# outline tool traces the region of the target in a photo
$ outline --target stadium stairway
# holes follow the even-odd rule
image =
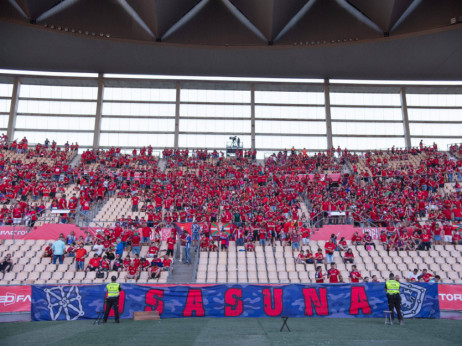
[[[185,264],[179,261],[175,261],[174,269],[170,275],[168,279],[168,283],[189,283],[193,281],[194,268],[193,264]]]
[[[78,154],[74,156],[71,161],[69,165],[70,167],[74,168],[80,165],[81,159],[81,155],[78,155]]]

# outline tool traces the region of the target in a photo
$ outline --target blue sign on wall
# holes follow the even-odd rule
[[[157,310],[162,318],[197,317],[274,317],[278,316],[301,317],[325,317],[338,318],[383,317],[383,311],[388,310],[387,301],[383,283],[363,283],[365,284],[265,285],[193,285],[189,286],[169,285],[148,285],[122,284],[123,291],[120,296],[119,309],[122,318],[131,318],[134,311],[146,311]],[[33,321],[59,320],[96,319],[98,311],[104,310],[105,285],[91,285],[49,286],[33,285],[32,290],[32,317]],[[405,318],[439,318],[438,284],[417,283],[413,284],[401,283],[402,310]]]

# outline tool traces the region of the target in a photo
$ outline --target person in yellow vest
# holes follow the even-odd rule
[[[119,313],[118,309],[119,299],[119,295],[122,290],[120,284],[116,283],[117,277],[112,275],[111,279],[111,283],[107,284],[106,288],[107,290],[106,307],[104,316],[103,323],[106,323],[110,312],[111,308],[114,310],[115,320],[116,323],[119,323]]]
[[[387,296],[389,309],[391,312],[391,324],[393,324],[394,314],[395,308],[397,313],[400,325],[404,325],[403,316],[402,317],[401,307],[400,284],[399,282],[395,280],[395,277],[393,273],[390,273],[388,282],[386,280],[385,288]]]

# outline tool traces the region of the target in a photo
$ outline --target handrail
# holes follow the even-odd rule
[[[200,254],[200,246],[198,245],[196,249],[195,247],[195,252],[193,268],[192,278],[192,282],[194,282],[195,283],[197,279],[197,272],[199,260]]]

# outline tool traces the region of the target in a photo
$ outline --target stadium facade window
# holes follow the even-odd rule
[[[293,82],[281,80],[244,80],[240,81],[206,78],[177,79],[170,77],[168,82],[160,78],[138,79],[134,76],[126,81],[103,78],[104,85],[100,140],[101,147],[116,146],[129,148],[150,145],[158,149],[173,146],[178,132],[178,147],[224,149],[231,135],[238,135],[246,148],[251,148],[252,119],[251,90],[254,87],[255,135],[256,151],[270,152],[292,147],[317,151],[327,149],[327,129],[325,115],[324,81]],[[411,144],[418,145],[421,138],[426,146],[436,142],[440,148],[452,143],[461,142],[462,124],[462,94],[460,84],[428,83],[392,82],[351,83],[347,85],[332,80],[330,85],[331,123],[333,144],[353,150],[384,149],[393,146],[403,148],[405,144],[403,117],[399,89],[405,87]],[[17,73],[20,84],[14,138],[27,136],[30,143],[43,142],[45,138],[54,139],[61,143],[78,141],[81,146],[93,146],[98,91],[96,75],[84,76],[62,75],[57,79],[49,75],[38,75],[31,80],[28,72]],[[7,130],[13,91],[12,79],[4,78],[0,84],[0,131]],[[177,92],[175,86],[180,86],[179,123],[175,128]]]
[[[436,122],[447,121],[462,122],[462,109],[424,109],[408,108],[408,118],[410,122],[427,121]]]
[[[372,149],[384,149],[391,148],[393,145],[397,148],[401,148],[405,147],[405,141],[403,137],[390,138],[386,137],[337,137],[333,136],[333,144],[335,148],[339,145],[342,148],[347,148],[353,151],[368,151]]]
[[[112,102],[108,102],[104,101],[102,115],[104,116],[122,116],[129,117],[152,116],[167,116],[174,117],[175,113],[175,104],[155,103],[148,104],[132,103]]]
[[[179,140],[179,147],[184,148],[200,148],[212,149],[216,148],[220,150],[224,150],[226,146],[226,142],[229,142],[229,139],[224,135],[216,135],[190,134],[186,134],[180,133]],[[246,136],[240,135],[241,143],[243,143],[244,147],[249,148],[250,146],[250,136]]]
[[[324,94],[320,92],[305,92],[283,91],[255,91],[255,103],[268,104],[291,104],[298,105],[302,104],[309,105],[324,105]]]
[[[88,117],[67,117],[35,115],[18,115],[16,122],[16,128],[21,129],[32,129],[51,130],[55,129],[68,130],[70,131],[75,130],[87,130],[93,132],[95,119],[94,118]]]
[[[255,105],[255,115],[256,119],[260,118],[283,119],[316,119],[325,120],[325,111],[324,106],[291,106]]]
[[[152,147],[157,148],[173,147],[174,143],[174,138],[173,134],[167,134],[125,133],[101,133],[100,138],[100,146],[107,147],[113,147],[138,148],[151,145]]]
[[[462,107],[462,94],[407,94],[406,97],[408,107],[416,106],[421,107]]]
[[[0,97],[6,97],[11,98],[12,94],[13,86],[12,84],[0,83]]]
[[[170,132],[174,131],[174,125],[175,127],[174,119],[150,118],[141,118],[137,119],[129,118],[119,118],[103,117],[101,126],[103,131],[138,132],[136,131],[145,132]]]
[[[60,145],[64,145],[68,140],[69,144],[77,142],[82,147],[90,147],[93,143],[93,131],[89,132],[76,132],[68,131],[70,132],[54,131],[36,131],[17,130],[15,133],[15,138],[20,139],[26,137],[31,144],[36,143],[44,143],[47,137],[50,141],[54,140]]]
[[[15,131],[15,138],[27,137],[30,143],[43,143],[45,139],[56,140],[58,144],[78,142],[80,146],[91,146],[93,142],[95,118],[97,98],[97,88],[84,86],[50,85],[22,84],[20,88]]]
[[[402,121],[402,112],[400,107],[394,108],[371,108],[363,107],[359,108],[337,107],[333,106],[331,109],[331,115],[332,121],[341,120],[371,120],[378,121],[382,120],[393,121]]]
[[[62,86],[40,85],[21,85],[20,93],[22,98],[28,98],[51,99],[69,99],[88,100],[92,100],[96,101],[97,97],[97,88],[95,87]]]
[[[434,143],[438,145],[439,150],[448,150],[450,145],[455,144],[461,144],[461,139],[459,135],[458,137],[448,138],[421,138],[419,137],[411,138],[411,146],[414,147],[419,147],[419,144],[421,140],[425,146],[430,146]]]
[[[331,105],[345,105],[368,106],[401,106],[400,94],[378,93],[350,93],[330,92],[330,101]]]
[[[100,146],[107,147],[117,146],[120,147],[139,147],[151,145],[156,148],[161,148],[174,145],[175,119],[175,110],[176,90],[171,88],[146,88],[126,87],[122,88],[116,87],[104,87],[100,142]]]
[[[214,132],[234,134],[243,134],[245,133],[250,134],[250,120],[227,120],[219,119],[221,120],[209,119],[181,119],[180,122],[179,132],[208,132],[212,133]]]
[[[326,123],[323,121],[319,122],[299,121],[295,122],[291,121],[281,121],[273,120],[269,121],[263,120],[255,120],[255,131],[259,134],[263,133],[278,134],[293,134],[326,135]]]
[[[237,118],[251,118],[251,110],[250,105],[235,105],[213,104],[192,104],[182,103],[180,106],[180,113],[181,117],[197,117],[212,118],[216,117]]]
[[[270,155],[273,149],[289,149],[293,146],[298,149],[306,148],[311,151],[319,151],[327,149],[324,97],[324,92],[306,91],[281,90],[281,86],[275,86],[277,90],[273,91],[269,90],[259,90],[255,91],[255,146],[258,153],[258,158],[263,159],[266,155]]]
[[[448,145],[461,142],[462,124],[462,94],[431,94],[427,93],[421,94],[416,94],[408,93],[406,97],[408,108],[409,125],[411,137],[411,145],[418,146],[421,139],[424,145],[431,145],[435,142],[441,150],[446,150]]]
[[[251,144],[250,136],[251,132],[251,95],[249,86],[240,89],[221,89],[224,85],[217,84],[213,83],[210,87],[204,86],[204,89],[195,88],[187,84],[180,92],[180,99],[179,140],[178,138],[179,147],[186,148],[215,148],[224,149],[229,141],[229,137],[236,135],[240,138],[241,142],[245,148],[250,148]]]
[[[271,149],[277,150],[278,149],[282,150],[285,149],[289,150],[293,146],[298,149],[306,148],[307,150],[316,151],[321,151],[327,149],[327,142],[325,136],[316,136],[312,137],[304,136],[270,136],[256,135],[256,149],[260,148],[261,151],[271,151]]]
[[[12,84],[0,83],[0,131],[6,131],[8,124],[9,114],[11,105],[11,101],[13,86]]]
[[[385,135],[404,136],[404,129],[402,123],[398,123],[372,122],[332,122],[332,129],[333,135],[375,135]]]
[[[181,94],[180,99],[181,102],[201,102],[224,103],[250,103],[250,91],[246,90],[233,90],[199,89],[185,89],[187,88],[181,90]]]
[[[159,101],[176,102],[176,89],[143,88],[127,88],[105,87],[104,92],[104,100],[129,101]]]

